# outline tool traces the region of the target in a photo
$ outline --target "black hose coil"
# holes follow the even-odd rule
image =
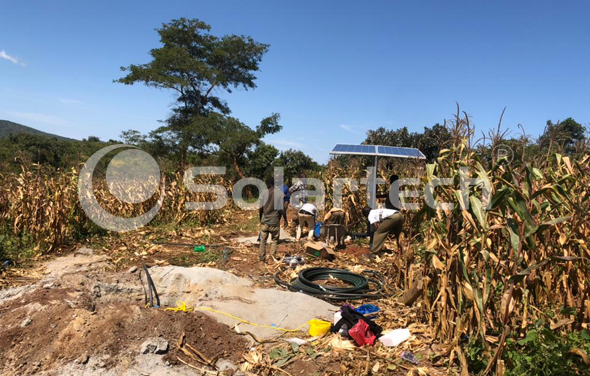
[[[284,282],[279,279],[279,273],[276,273],[274,277],[276,283],[292,291],[302,292],[323,299],[337,301],[368,299],[377,299],[392,296],[385,291],[385,283],[383,277],[378,273],[374,271],[365,271],[366,274],[371,274],[374,278],[369,278],[363,275],[344,270],[330,268],[316,267],[310,267],[302,270],[299,275],[288,283]],[[349,287],[335,287],[322,285],[314,283],[316,281],[333,279],[332,278],[340,280],[351,286]],[[375,285],[376,289],[373,288],[369,285]]]

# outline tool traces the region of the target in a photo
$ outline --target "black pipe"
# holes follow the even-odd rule
[[[155,308],[159,308],[160,306],[160,300],[154,283],[150,275],[147,267],[146,264],[143,264],[143,267],[146,274],[146,278],[148,282],[148,286],[150,291],[150,307]],[[153,303],[152,289],[153,291],[153,295],[155,296],[157,304],[155,307]]]

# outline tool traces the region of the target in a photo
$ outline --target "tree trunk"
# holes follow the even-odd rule
[[[187,148],[182,148],[180,156],[179,164],[178,168],[178,172],[182,174],[185,170],[187,153]]]
[[[241,170],[238,163],[237,158],[234,157],[234,167],[236,172],[241,179],[245,178],[245,176]]]

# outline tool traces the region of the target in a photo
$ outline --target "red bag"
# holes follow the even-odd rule
[[[373,345],[377,337],[369,330],[369,326],[364,320],[360,320],[348,331],[348,335],[354,339],[358,346]]]

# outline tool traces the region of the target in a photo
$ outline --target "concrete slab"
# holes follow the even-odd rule
[[[151,268],[150,273],[158,289],[162,305],[175,307],[177,301],[183,301],[192,306],[211,308],[261,325],[282,327],[288,329],[294,329],[299,327],[314,318],[323,318],[331,321],[334,313],[338,308],[326,302],[304,294],[275,289],[261,289],[254,287],[251,281],[236,276],[230,273],[216,269],[199,267],[187,268],[168,266]],[[255,334],[261,338],[269,338],[283,333],[273,329],[241,324],[240,327]],[[204,311],[221,322],[232,326],[240,321],[222,314]],[[302,328],[307,331],[307,324]]]

